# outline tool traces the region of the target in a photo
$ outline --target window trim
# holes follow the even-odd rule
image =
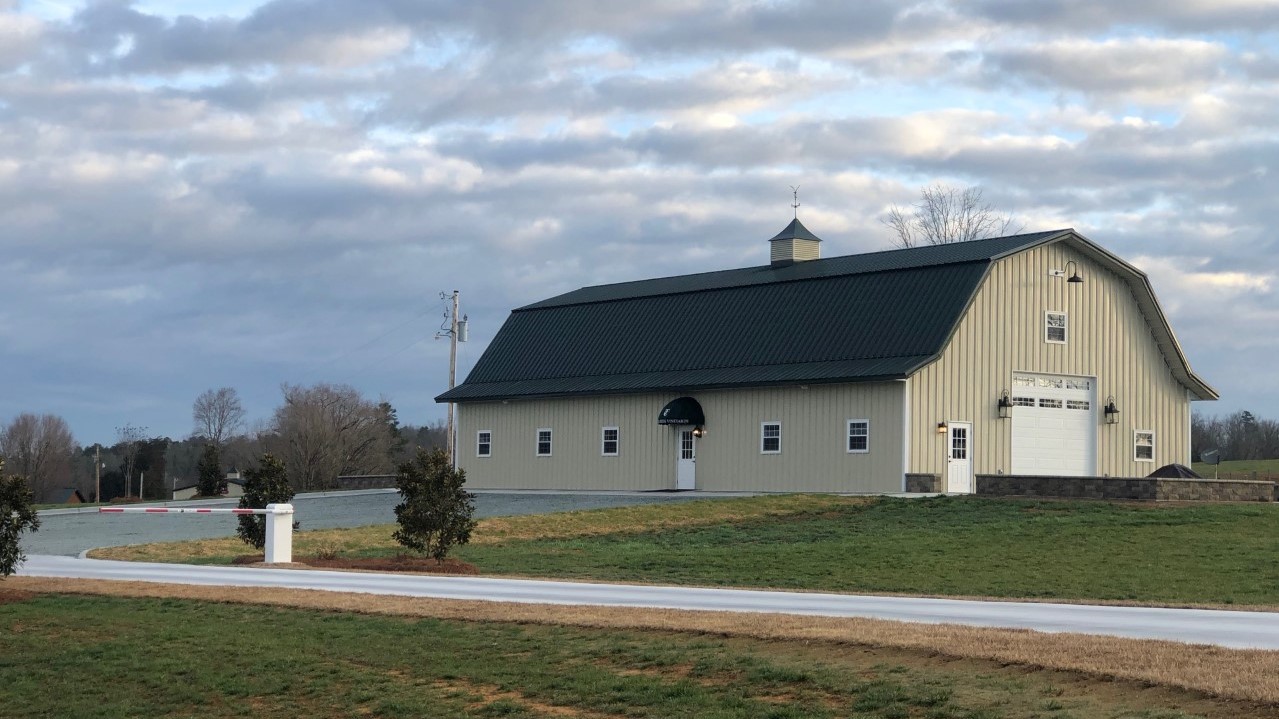
[[[492,456],[492,430],[478,430],[476,433],[476,445],[475,450],[477,458],[488,458]],[[486,444],[489,450],[485,453],[481,453],[480,448],[482,444]],[[481,435],[487,435],[488,437],[487,442],[482,442],[480,438]]]
[[[870,431],[869,427],[870,423],[869,419],[861,418],[855,418],[846,420],[845,446],[847,454],[869,454],[870,450]],[[853,437],[852,430],[854,424],[865,424],[865,434],[860,436],[865,436],[866,445],[866,449],[852,449],[850,445]]]
[[[553,428],[546,427],[536,428],[535,435],[535,456],[540,457],[549,457],[553,456]],[[542,432],[548,433],[547,447],[548,451],[545,453],[540,452],[542,442],[540,438]]]
[[[603,426],[601,429],[601,457],[615,457],[620,456],[620,429],[616,426]],[[608,441],[607,438],[607,432],[611,430],[617,433],[613,441],[615,444],[614,451],[610,453],[606,449]]]
[[[1060,311],[1046,310],[1044,314],[1044,342],[1052,344],[1059,344],[1064,345],[1068,343],[1069,337],[1069,320],[1068,313],[1064,311]],[[1060,315],[1063,320],[1063,324],[1062,328],[1063,339],[1059,340],[1049,338],[1049,331],[1050,327],[1048,321],[1049,317],[1053,315]]]
[[[779,421],[770,420],[761,422],[760,427],[760,454],[774,455],[782,453],[782,423]],[[769,450],[765,448],[765,428],[771,426],[777,426],[777,449],[773,450]]]
[[[1133,460],[1137,462],[1155,462],[1156,434],[1154,430],[1148,429],[1133,429]],[[1138,436],[1145,434],[1150,435],[1150,444],[1149,444],[1151,456],[1147,458],[1138,457],[1138,447],[1143,445],[1138,445]]]

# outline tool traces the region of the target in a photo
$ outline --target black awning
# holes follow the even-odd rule
[[[689,425],[700,426],[705,424],[704,412],[695,398],[684,396],[671,401],[659,412],[658,425]]]

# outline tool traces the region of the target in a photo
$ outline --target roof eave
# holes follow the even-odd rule
[[[802,380],[757,381],[734,383],[714,383],[671,385],[649,387],[613,389],[602,391],[592,389],[556,392],[517,394],[510,393],[475,396],[449,396],[465,385],[435,397],[437,403],[451,402],[455,403],[474,402],[527,400],[592,396],[676,393],[729,389],[747,389],[761,387],[799,386],[839,384],[856,384],[905,380],[911,373],[886,373],[875,375],[852,377],[836,377]]]

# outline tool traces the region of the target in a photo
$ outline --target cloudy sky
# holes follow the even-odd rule
[[[110,442],[126,422],[178,438],[191,432],[190,403],[205,388],[236,387],[253,419],[265,419],[280,402],[280,383],[342,382],[393,402],[404,422],[421,424],[443,417],[431,398],[447,385],[448,342],[432,339],[442,320],[441,290],[460,289],[473,340],[459,353],[464,376],[511,308],[584,285],[765,263],[768,239],[790,219],[790,185],[802,185],[800,218],[823,239],[826,256],[886,249],[892,239],[880,220],[889,205],[910,203],[926,183],[976,185],[1028,230],[1072,227],[1148,272],[1195,369],[1224,395],[1199,410],[1279,416],[1279,301],[1275,298],[1279,178],[1279,7],[1277,0],[702,1],[240,0],[0,0],[0,422],[23,411],[60,413],[83,443]]]

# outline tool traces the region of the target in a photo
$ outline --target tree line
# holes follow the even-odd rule
[[[63,502],[76,489],[89,501],[95,501],[95,470],[100,472],[101,501],[124,497],[168,499],[175,483],[184,487],[197,480],[201,495],[225,491],[227,469],[253,469],[263,454],[272,454],[284,464],[291,484],[299,492],[335,487],[337,476],[351,474],[388,474],[413,457],[417,448],[444,447],[445,433],[442,421],[427,425],[401,425],[390,401],[367,399],[349,385],[320,383],[312,386],[282,385],[282,403],[269,418],[249,423],[236,390],[226,387],[205,391],[192,402],[192,433],[179,439],[149,434],[146,428],[128,424],[117,428],[114,443],[78,444],[65,419],[53,414],[22,413],[0,428],[0,454],[12,474],[24,477],[38,503]]]
[[[1258,460],[1279,458],[1279,421],[1258,418],[1248,411],[1244,410],[1220,417],[1215,416],[1209,417],[1196,413],[1192,415],[1191,424],[1192,457],[1199,461],[1205,450],[1219,450],[1221,461],[1236,460]]]

